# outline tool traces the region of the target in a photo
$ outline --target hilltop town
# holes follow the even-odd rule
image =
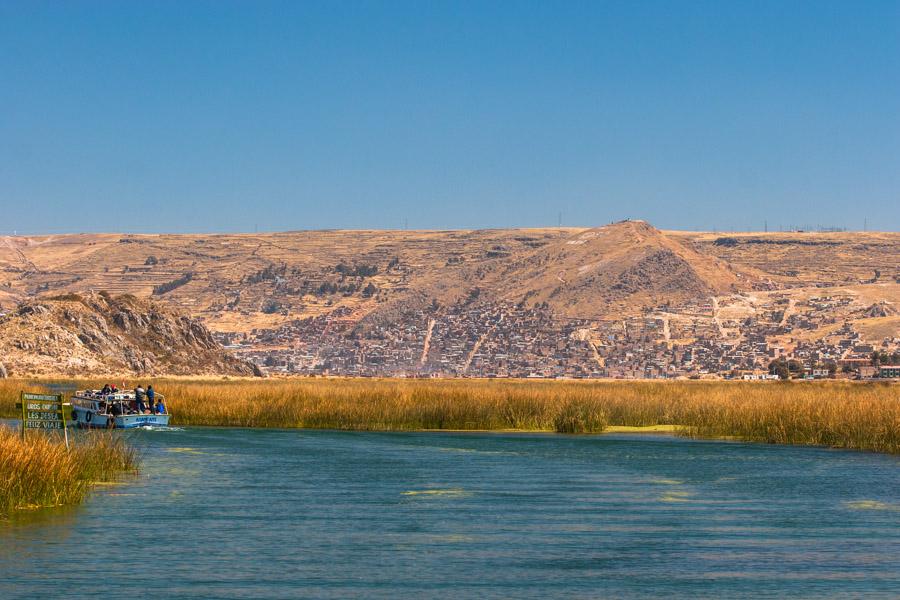
[[[892,377],[900,352],[900,234],[871,232],[783,232],[733,233],[660,231],[641,221],[627,221],[596,228],[397,232],[327,231],[231,235],[74,235],[33,238],[5,237],[0,242],[0,311],[11,311],[21,303],[50,295],[108,293],[148,298],[198,319],[236,356],[250,361],[272,374],[438,377],[649,378]]]

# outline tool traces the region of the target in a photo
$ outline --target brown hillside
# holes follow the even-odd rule
[[[851,285],[900,281],[900,232],[803,232],[727,233],[666,231],[670,237],[692,244],[699,251],[745,269],[753,270],[777,286],[798,287],[802,286]]]
[[[686,244],[668,236],[643,221],[626,221],[575,233],[520,257],[512,257],[487,269],[470,270],[462,275],[465,280],[475,282],[486,291],[495,290],[498,298],[515,303],[546,303],[558,314],[579,318],[602,317],[612,314],[633,313],[669,302],[677,303],[749,288],[749,279],[724,262],[698,252]]]
[[[249,333],[254,329],[272,329],[297,320],[339,314],[341,319],[360,320],[369,315],[380,321],[400,321],[415,307],[430,306],[433,300],[448,306],[478,287],[485,298],[546,303],[561,314],[585,318],[640,313],[643,308],[751,288],[760,293],[809,287],[864,285],[873,292],[870,303],[893,299],[884,287],[900,280],[900,234],[875,232],[726,234],[722,233],[659,231],[642,222],[633,221],[597,228],[419,231],[307,231],[257,234],[189,235],[78,234],[31,237],[0,237],[0,312],[13,310],[18,302],[50,294],[106,292],[147,297],[199,319],[213,331]]]
[[[177,375],[218,374],[249,375],[258,374],[258,370],[250,364],[229,356],[202,324],[153,302],[126,295],[115,297],[104,294],[92,294],[85,297],[74,294],[68,294],[25,302],[0,319],[0,354],[7,370],[15,374],[60,374],[81,375],[90,374]]]

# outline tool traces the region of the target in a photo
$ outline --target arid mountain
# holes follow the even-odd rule
[[[657,364],[656,377],[678,364],[679,374],[716,370],[718,364],[761,364],[769,357],[795,351],[822,361],[855,356],[873,344],[892,347],[900,336],[900,232],[787,232],[731,233],[661,231],[642,221],[625,221],[600,227],[457,231],[316,231],[252,234],[188,235],[78,234],[34,237],[0,237],[0,313],[9,312],[5,327],[22,319],[19,304],[67,294],[128,294],[194,317],[239,354],[269,368],[306,373],[387,374],[398,373],[569,376],[640,376],[642,363]],[[175,362],[165,363],[160,345],[150,369],[171,370]],[[145,367],[124,354],[117,362],[131,369]]]
[[[669,231],[665,233],[671,238],[692,244],[700,253],[716,257],[734,266],[750,271],[780,287],[829,286],[900,282],[900,232],[796,232],[726,233]]]
[[[50,294],[100,292],[151,297],[200,319],[213,331],[248,332],[255,328],[271,328],[297,319],[330,314],[339,309],[357,320],[373,313],[401,314],[405,307],[436,301],[446,306],[476,291],[486,297],[520,303],[547,302],[556,312],[571,317],[637,316],[648,307],[737,291],[839,286],[893,282],[900,279],[900,233],[781,233],[725,234],[660,231],[641,221],[627,221],[593,229],[527,229],[459,231],[327,231],[213,235],[136,235],[94,234],[33,237],[0,237],[0,309],[9,310],[23,300]]]
[[[127,295],[115,297],[102,293],[83,296],[72,294],[44,298],[23,303],[10,313],[0,318],[0,354],[6,371],[18,375],[45,374],[188,375],[216,374],[249,375],[260,374],[254,366],[228,355],[202,324],[191,318],[179,315],[157,303]]]
[[[612,225],[588,230],[554,242],[523,256],[504,261],[482,278],[486,288],[496,290],[500,298],[513,302],[546,303],[558,314],[578,318],[601,318],[612,313],[625,314],[668,303],[680,303],[699,298],[750,289],[752,279],[737,272],[725,262],[699,253],[688,245],[670,237],[642,221],[628,221]]]

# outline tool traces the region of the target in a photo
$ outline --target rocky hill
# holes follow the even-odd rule
[[[158,303],[129,295],[111,296],[105,293],[81,295],[71,293],[24,302],[0,319],[0,350],[5,372],[18,375],[63,374],[75,376],[100,374],[131,375],[249,375],[260,374],[257,367],[229,355],[202,324],[192,318],[181,315]]]
[[[130,335],[131,319],[120,328],[114,307],[95,307],[129,351],[82,339],[65,319],[51,318],[53,325],[20,312],[38,304],[56,314],[64,301],[45,298],[78,294],[85,311],[105,292],[162,311],[188,315],[241,355],[273,371],[379,375],[383,374],[582,375],[641,376],[640,364],[679,365],[680,372],[701,373],[725,364],[764,363],[764,357],[795,351],[806,361],[848,359],[872,345],[893,347],[900,334],[900,232],[663,232],[644,222],[628,220],[594,228],[419,231],[305,231],[255,234],[79,234],[30,237],[0,235],[0,311],[11,315],[0,324],[0,338],[28,346],[34,369],[120,366],[131,370],[172,371],[194,354],[193,344],[140,342]],[[200,344],[209,354],[184,373],[229,371],[207,342]],[[50,332],[60,338],[60,362],[41,357]],[[185,349],[168,358],[165,346]],[[554,372],[543,367],[567,364]]]
[[[463,279],[483,282],[486,290],[495,290],[498,298],[517,303],[546,303],[556,314],[580,318],[598,318],[611,314],[636,313],[649,307],[683,302],[704,297],[750,289],[753,277],[741,273],[724,261],[699,253],[687,244],[670,237],[643,221],[627,221],[585,231],[553,242],[522,256],[501,262],[485,274],[467,273]]]
[[[563,228],[455,231],[314,231],[254,234],[186,235],[75,234],[34,237],[0,237],[0,310],[9,310],[19,302],[50,294],[107,292],[154,299],[199,319],[213,331],[247,333],[254,329],[274,328],[297,319],[314,318],[339,311],[358,321],[369,315],[390,319],[424,303],[452,304],[477,290],[485,297],[532,304],[546,302],[556,312],[571,317],[599,318],[641,314],[647,307],[742,291],[878,284],[900,281],[900,234],[874,232],[733,234],[661,231],[642,221],[625,221],[593,229]]]

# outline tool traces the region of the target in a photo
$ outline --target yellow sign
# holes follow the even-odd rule
[[[27,429],[50,430],[62,430],[66,435],[66,442],[68,446],[63,396],[61,395],[36,394],[21,392],[21,402],[16,406],[22,409],[22,428],[23,438]]]

